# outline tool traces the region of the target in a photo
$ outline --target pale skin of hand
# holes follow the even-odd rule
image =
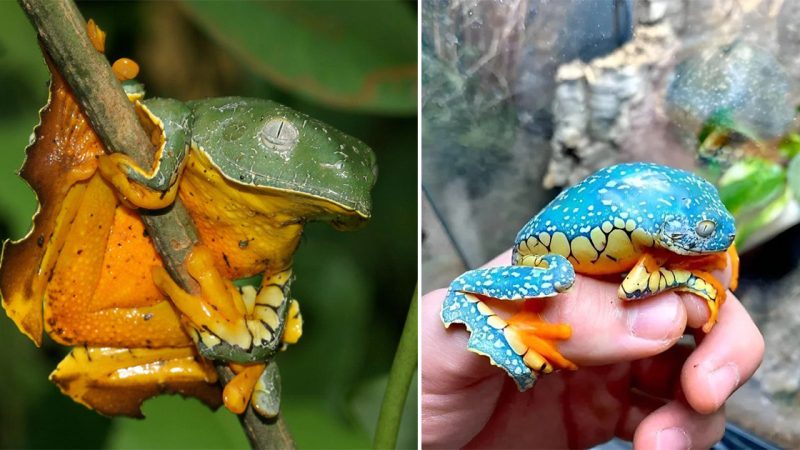
[[[729,291],[717,323],[708,335],[696,331],[697,348],[676,344],[685,331],[701,327],[708,317],[707,303],[690,294],[668,292],[646,299],[627,302],[617,298],[617,284],[578,275],[574,286],[568,293],[540,301],[546,302],[542,315],[549,323],[564,322],[572,326],[573,336],[558,345],[563,355],[579,365],[579,371],[563,371],[541,376],[533,388],[521,394],[510,377],[502,370],[489,364],[488,358],[466,351],[468,334],[463,326],[442,327],[439,311],[447,290],[436,290],[422,297],[422,446],[428,448],[584,448],[603,443],[615,436],[632,441],[637,449],[709,448],[722,437],[725,422],[723,402],[754,373],[763,358],[764,340],[738,299]],[[509,264],[510,251],[490,262],[487,267]],[[726,286],[731,275],[718,273]]]

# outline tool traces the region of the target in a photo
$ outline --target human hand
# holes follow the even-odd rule
[[[468,334],[462,326],[442,327],[439,312],[447,291],[443,289],[426,294],[422,302],[422,443],[424,447],[530,448],[589,447],[605,442],[615,436],[632,441],[637,449],[708,448],[722,437],[725,419],[722,407],[726,399],[754,373],[763,358],[764,340],[740,302],[729,292],[716,324],[709,334],[695,333],[698,346],[675,345],[687,327],[700,328],[709,317],[706,302],[691,294],[668,292],[643,300],[627,302],[617,298],[617,284],[578,275],[571,291],[550,299],[535,300],[546,302],[542,315],[549,322],[571,324],[573,336],[558,345],[562,355],[581,366],[577,372],[563,371],[542,376],[531,390],[520,394],[513,380],[483,357],[467,351]],[[511,258],[507,252],[486,266],[505,265]],[[730,274],[718,274],[726,286]]]

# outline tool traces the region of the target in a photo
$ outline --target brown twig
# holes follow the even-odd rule
[[[154,148],[138,121],[133,108],[112,72],[110,65],[103,55],[95,50],[86,33],[86,22],[72,0],[18,0],[37,32],[43,47],[71,88],[93,127],[109,151],[123,153],[131,157],[142,167],[152,167]],[[178,198],[173,205],[165,210],[142,214],[145,225],[167,269],[176,282],[189,292],[198,293],[199,287],[184,269],[183,261],[197,240],[197,234],[190,216]],[[275,421],[264,421],[248,407],[248,411],[239,418],[252,446],[257,449],[294,448],[294,443],[286,425],[280,417]],[[218,371],[223,384],[231,380],[232,374],[226,366],[218,365]]]

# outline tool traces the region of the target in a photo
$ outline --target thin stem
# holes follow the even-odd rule
[[[403,410],[407,397],[409,388],[417,367],[417,333],[418,309],[417,302],[418,293],[416,287],[408,311],[406,320],[390,372],[379,416],[373,445],[374,449],[395,449]]]
[[[104,56],[93,47],[86,33],[86,22],[72,0],[18,0],[38,34],[42,46],[71,88],[82,109],[86,114],[93,128],[109,151],[125,153],[143,167],[152,167],[154,148],[137,119],[132,105],[128,100]],[[183,261],[197,240],[197,234],[190,216],[179,199],[173,205],[165,210],[141,214],[146,227],[167,269],[179,285],[189,292],[197,293],[199,289],[196,283],[185,270]],[[278,421],[266,422],[250,409],[239,418],[252,446],[257,449],[294,448],[294,443],[285,424],[279,416]],[[221,381],[230,381],[230,374],[224,366],[218,365]]]

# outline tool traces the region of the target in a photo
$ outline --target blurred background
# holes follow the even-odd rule
[[[800,99],[800,3],[780,0],[572,0],[422,0],[422,293],[445,286],[467,269],[475,268],[512,246],[516,232],[563,188],[576,183],[597,169],[624,161],[651,161],[696,171],[714,182],[737,221],[737,247],[742,254],[739,296],[757,323],[767,343],[764,361],[756,375],[727,403],[728,419],[747,431],[789,448],[800,448],[800,292],[800,207],[800,137],[796,114]],[[731,448],[751,447],[740,442]]]
[[[268,98],[327,122],[369,144],[377,155],[380,174],[373,192],[373,218],[363,230],[342,234],[323,224],[309,224],[296,256],[293,295],[300,300],[305,321],[304,335],[300,343],[278,357],[283,379],[282,412],[299,448],[361,448],[370,446],[387,376],[417,280],[417,7],[414,1],[376,2],[196,2],[77,2],[84,18],[93,18],[107,33],[106,53],[110,61],[129,56],[141,65],[140,77],[150,95],[184,100],[229,95]],[[107,419],[69,400],[46,377],[68,350],[49,341],[39,350],[3,314],[0,320],[0,360],[0,448],[247,448],[247,442],[236,418],[225,410],[212,413],[195,400],[166,395],[144,403],[145,420]],[[24,149],[46,99],[48,75],[32,27],[15,2],[0,2],[0,85],[5,87],[0,115],[0,238],[21,238],[29,230],[36,203],[32,190],[14,173],[22,165]],[[416,382],[410,389],[398,448],[416,448]]]

